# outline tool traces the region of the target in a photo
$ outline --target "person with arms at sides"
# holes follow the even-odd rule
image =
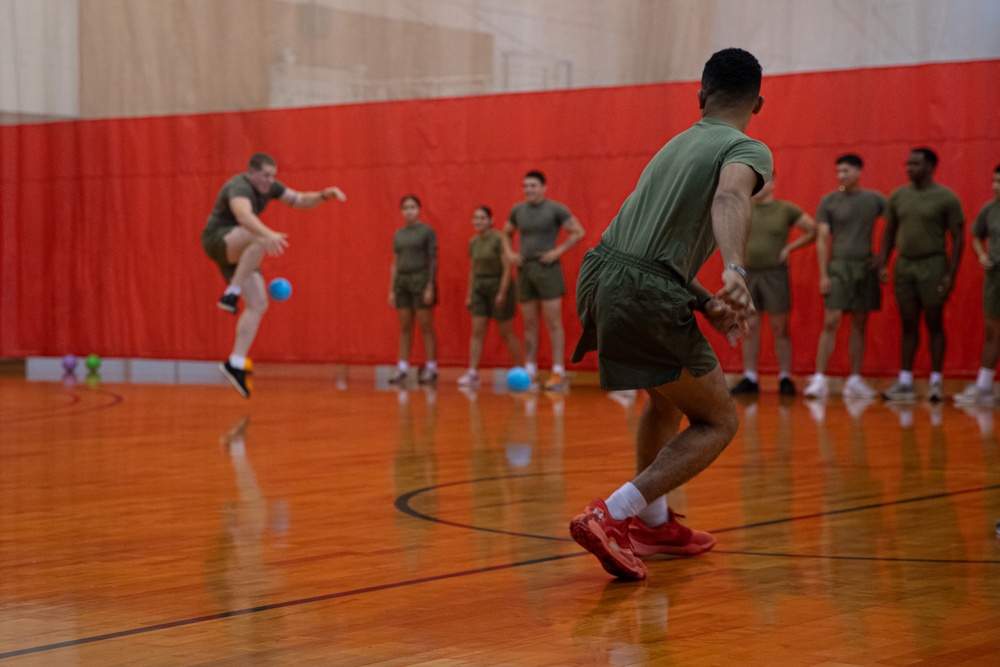
[[[758,361],[760,352],[761,313],[767,313],[774,340],[774,347],[779,369],[779,393],[784,396],[794,396],[797,391],[791,378],[792,362],[792,344],[789,329],[789,313],[791,309],[791,292],[788,262],[790,253],[815,241],[816,225],[812,218],[795,204],[774,197],[775,179],[772,171],[772,178],[752,199],[752,217],[746,252],[747,285],[758,314],[750,318],[748,331],[742,342],[744,369],[743,378],[731,389],[734,395],[759,393]],[[803,232],[793,241],[789,242],[789,233],[794,226]]]
[[[473,213],[472,223],[476,232],[469,244],[469,256],[471,261],[466,306],[472,317],[472,329],[470,341],[468,371],[457,381],[460,386],[472,388],[477,387],[480,381],[478,370],[486,334],[490,319],[496,320],[500,335],[507,347],[515,366],[521,366],[523,361],[520,343],[514,332],[513,323],[516,307],[512,269],[505,247],[503,234],[494,228],[492,210],[486,206],[478,206]]]
[[[396,373],[390,378],[390,384],[406,384],[409,368],[409,359],[412,347],[414,319],[420,328],[424,343],[426,362],[418,377],[420,384],[434,384],[437,380],[437,342],[432,310],[437,303],[436,279],[438,260],[438,245],[435,231],[420,220],[421,202],[414,194],[403,196],[400,203],[401,213],[405,224],[395,234],[393,246],[394,255],[391,267],[390,289],[388,295],[389,305],[397,310],[400,329],[399,354]]]
[[[258,152],[251,157],[246,171],[230,178],[220,190],[201,236],[204,251],[219,267],[227,286],[216,305],[224,311],[238,316],[234,343],[230,357],[219,367],[222,373],[243,398],[250,398],[252,365],[248,355],[263,316],[268,307],[268,293],[260,269],[263,258],[282,254],[288,246],[287,235],[270,229],[259,217],[271,200],[276,199],[293,208],[311,209],[328,200],[346,201],[346,196],[338,187],[330,186],[316,192],[297,192],[276,180],[277,164],[274,157]],[[242,296],[246,306],[240,314],[238,305]]]
[[[601,387],[607,391],[643,389],[650,395],[636,432],[637,475],[605,499],[596,498],[569,524],[572,538],[597,557],[607,572],[622,578],[643,579],[647,571],[640,557],[658,554],[693,555],[709,550],[716,541],[712,535],[683,526],[667,506],[666,494],[694,477],[719,456],[738,430],[738,417],[718,360],[696,321],[695,312],[700,310],[713,327],[736,340],[754,311],[742,266],[751,216],[751,196],[771,180],[772,158],[768,147],[744,134],[752,116],[761,110],[761,66],[753,55],[741,49],[726,49],[713,54],[704,67],[698,99],[703,119],[669,141],[645,167],[633,191],[603,234],[600,244],[586,253],[578,278],[577,309],[584,330],[572,358],[578,363],[588,351],[597,350]],[[723,259],[722,289],[713,296],[695,277],[717,246]],[[683,417],[689,425],[679,432]]]
[[[806,398],[825,398],[829,392],[828,380],[824,373],[836,345],[836,337],[844,314],[850,314],[851,324],[848,346],[850,371],[841,394],[846,398],[872,399],[878,394],[861,377],[865,349],[866,327],[869,314],[881,308],[881,290],[878,278],[878,257],[873,254],[873,236],[877,219],[884,214],[886,202],[882,193],[860,188],[863,159],[856,154],[845,154],[836,159],[836,175],[840,185],[839,189],[823,197],[817,211],[818,234],[816,242],[820,277],[820,291],[824,299],[824,321],[818,344],[815,372],[804,392]]]
[[[938,157],[932,149],[920,147],[912,150],[905,166],[911,182],[892,191],[887,203],[886,224],[880,251],[881,279],[888,280],[888,263],[894,248],[899,252],[893,275],[894,290],[901,321],[901,368],[897,381],[882,394],[887,401],[912,401],[916,399],[913,374],[913,364],[919,341],[920,316],[922,312],[928,330],[931,367],[927,397],[932,402],[943,401],[943,364],[946,345],[944,326],[944,306],[953,288],[964,245],[964,216],[960,201],[953,191],[934,181],[934,173],[938,164]],[[950,257],[947,246],[947,235],[952,239]]]
[[[995,401],[994,383],[996,366],[1000,360],[1000,164],[993,171],[992,187],[995,198],[983,207],[972,226],[972,245],[981,267],[985,271],[983,287],[983,307],[985,323],[985,339],[981,354],[981,363],[976,382],[967,386],[962,392],[954,396],[955,402],[961,404],[973,404],[992,405]]]
[[[529,171],[523,179],[524,200],[513,208],[504,227],[509,260],[518,267],[518,299],[524,319],[526,368],[533,381],[537,374],[537,360],[540,314],[544,320],[551,344],[553,363],[552,372],[544,384],[547,389],[561,389],[565,381],[564,354],[564,331],[562,321],[562,301],[566,292],[560,257],[582,239],[585,233],[579,221],[564,204],[545,198],[547,186],[545,175],[539,171]],[[520,252],[513,252],[513,236],[520,231]],[[561,228],[567,230],[567,237],[561,244],[557,244]]]

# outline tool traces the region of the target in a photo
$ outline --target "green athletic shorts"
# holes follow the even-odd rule
[[[548,300],[565,297],[566,292],[565,283],[560,261],[549,264],[544,264],[536,260],[526,260],[518,273],[518,301],[522,303],[541,300]]]
[[[475,276],[472,283],[471,292],[472,299],[468,309],[471,315],[478,317],[487,317],[500,321],[508,321],[514,317],[516,310],[515,288],[513,280],[508,284],[506,298],[502,307],[497,308],[495,302],[501,282],[501,276]]]
[[[719,364],[714,351],[698,327],[694,313],[695,296],[685,288],[683,279],[661,264],[616,251],[603,243],[587,252],[581,266],[577,286],[577,312],[584,330],[571,359],[578,363],[588,351],[598,350],[600,385],[606,390],[648,389],[676,381],[685,368],[694,376],[706,375]]]
[[[995,320],[1000,320],[1000,267],[995,267],[985,272],[983,288],[983,301],[984,315],[986,319]]]
[[[897,303],[911,303],[916,301],[923,307],[935,307],[943,305],[946,300],[946,295],[937,289],[948,268],[947,258],[942,254],[913,259],[900,256],[896,262],[894,272],[894,289]]]
[[[233,226],[216,226],[214,227],[207,227],[202,231],[201,239],[203,247],[209,258],[217,264],[227,284],[231,281],[236,269],[236,264],[229,263],[224,236],[232,230]]]
[[[839,260],[831,260],[828,266],[828,273],[830,280],[830,292],[823,297],[826,309],[850,312],[862,311],[867,312],[880,310],[881,304],[881,290],[877,270],[870,267],[867,261],[843,259]]]
[[[757,312],[777,314],[789,313],[791,306],[790,284],[788,270],[786,266],[772,268],[747,270],[746,283]]]
[[[397,309],[406,309],[419,310],[429,308],[437,304],[437,295],[438,291],[435,284],[433,302],[429,305],[424,303],[423,295],[427,285],[429,277],[427,271],[418,271],[410,273],[397,273],[394,289]]]

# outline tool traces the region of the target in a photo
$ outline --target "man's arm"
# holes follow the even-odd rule
[[[757,183],[758,175],[750,166],[740,163],[731,163],[723,166],[711,206],[712,231],[720,250],[725,268],[722,275],[724,286],[715,296],[735,311],[741,319],[753,315],[754,307],[742,274],[735,267],[742,271],[746,242],[750,227],[751,213],[750,197]]]
[[[394,308],[396,307],[395,288],[397,273],[397,259],[394,253],[391,265],[390,274],[390,283],[388,295],[388,303],[390,307]]]
[[[279,199],[284,203],[293,208],[300,209],[311,209],[316,207],[322,203],[331,199],[336,199],[341,202],[346,201],[346,196],[340,188],[333,186],[329,186],[320,191],[298,192],[287,187]]]
[[[786,244],[779,255],[782,262],[787,262],[789,256],[792,252],[813,242],[817,237],[817,225],[814,219],[804,212],[794,221],[793,225],[803,232],[793,242]]]
[[[950,225],[949,229],[952,239],[952,251],[949,260],[949,269],[945,276],[943,277],[938,289],[947,297],[950,293],[954,285],[964,248],[964,219],[961,219]]]
[[[504,247],[504,251],[508,260],[512,265],[519,266],[523,265],[523,258],[513,248],[513,238],[517,231],[517,227],[509,218],[506,222],[502,231],[502,239]]]
[[[817,226],[816,246],[819,269],[819,284],[821,294],[828,294],[830,289],[830,279],[828,274],[829,254],[830,224],[826,222],[819,222]]]
[[[972,241],[972,247],[982,268],[987,270],[993,267],[993,263],[990,259],[981,239],[977,236],[973,236]]]
[[[567,230],[568,234],[563,243],[558,245],[554,248],[542,254],[539,259],[543,264],[551,264],[558,260],[562,255],[582,240],[585,236],[585,232],[580,222],[575,216],[571,215],[562,225],[563,229]]]
[[[879,277],[882,282],[888,282],[888,264],[893,250],[895,246],[895,242],[898,225],[898,219],[891,209],[887,207],[886,218],[886,227],[881,242],[878,262],[879,266]]]
[[[239,224],[252,234],[264,240],[266,252],[271,255],[280,255],[288,245],[287,234],[277,232],[266,226],[254,212],[250,201],[247,197],[238,196],[230,199],[228,203],[230,209]]]

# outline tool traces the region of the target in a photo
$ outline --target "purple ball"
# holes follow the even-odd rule
[[[71,354],[68,354],[63,357],[62,362],[62,366],[64,370],[68,373],[72,373],[75,369],[78,363],[78,360],[76,356]]]

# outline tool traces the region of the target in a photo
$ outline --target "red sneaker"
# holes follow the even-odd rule
[[[676,519],[684,516],[670,511],[668,521],[660,526],[652,527],[647,525],[638,517],[633,517],[629,529],[629,537],[634,553],[641,556],[661,554],[690,556],[699,554],[711,549],[716,541],[712,535],[706,532],[693,530],[680,524]]]
[[[646,575],[646,566],[634,555],[629,538],[630,519],[616,520],[611,516],[603,500],[594,498],[588,505],[583,513],[574,517],[570,524],[570,534],[577,543],[597,557],[606,571],[614,576],[629,579],[643,579]]]

